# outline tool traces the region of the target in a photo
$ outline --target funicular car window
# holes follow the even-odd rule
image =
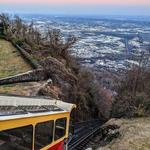
[[[32,150],[32,141],[33,129],[32,125],[29,126],[21,127],[13,129],[2,131],[0,131],[0,150]]]
[[[35,128],[35,150],[38,150],[52,143],[53,139],[53,133],[54,121],[48,121],[46,122],[38,123]]]
[[[67,119],[65,118],[60,118],[62,119],[57,119],[55,125],[55,140],[57,140],[63,137],[64,135],[65,137],[66,131],[66,125]]]

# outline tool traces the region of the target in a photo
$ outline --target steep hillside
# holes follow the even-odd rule
[[[0,17],[4,26],[4,38],[13,43],[24,56],[25,53],[25,57],[28,62],[34,62],[34,69],[35,73],[29,76],[34,80],[31,81],[37,81],[37,77],[39,82],[51,80],[52,82],[48,84],[44,84],[37,88],[36,95],[49,96],[55,98],[61,99],[63,101],[77,104],[77,120],[87,120],[99,117],[108,118],[110,114],[111,96],[98,82],[95,75],[92,71],[87,68],[83,68],[76,59],[76,58],[70,55],[70,50],[75,43],[77,42],[77,38],[74,36],[69,34],[64,38],[63,34],[60,30],[47,28],[45,31],[44,35],[38,30],[34,27],[33,21],[30,25],[25,24],[19,17],[14,17],[12,21],[7,15],[3,14]],[[22,90],[19,91],[24,91],[25,89],[23,84],[15,85],[13,86],[5,85],[1,90],[5,89],[6,93],[13,91],[17,91],[18,85]],[[19,80],[16,81],[16,75],[15,77],[15,83],[19,83],[21,79],[19,75]],[[9,84],[2,81],[1,84]],[[42,74],[41,76],[38,71],[39,69]],[[40,76],[43,79],[39,79]],[[7,60],[4,61],[7,62]]]
[[[118,126],[118,128],[114,130],[109,129],[109,131],[107,131],[107,134],[103,140],[106,144],[108,139],[108,141],[112,139],[113,139],[110,143],[105,145],[105,146],[99,148],[96,150],[150,150],[150,118],[135,118],[133,119],[112,119],[107,122],[104,126],[104,128],[106,128],[110,126]],[[114,136],[114,140],[113,138]]]

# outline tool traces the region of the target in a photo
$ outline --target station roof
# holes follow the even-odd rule
[[[71,111],[75,106],[74,104],[66,103],[62,101],[54,99],[37,98],[31,97],[27,97],[9,96],[1,96],[0,94],[0,120],[6,120],[18,118],[29,117],[45,115],[58,113],[67,112],[71,112]]]

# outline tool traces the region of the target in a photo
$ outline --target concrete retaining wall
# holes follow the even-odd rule
[[[14,83],[29,82],[38,81],[47,80],[48,78],[46,75],[45,71],[43,69],[39,69],[37,70],[29,71],[25,73],[16,75],[14,76],[9,77],[0,79],[0,85],[12,84]]]
[[[24,59],[35,69],[38,69],[43,67],[36,61],[36,60],[31,57],[31,55],[18,45],[17,45],[13,43],[12,43],[19,51]]]

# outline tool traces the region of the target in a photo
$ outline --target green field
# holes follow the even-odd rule
[[[31,66],[27,63],[25,61],[21,56],[17,49],[9,42],[5,40],[0,39],[0,78],[2,78],[18,74],[19,73],[23,73],[27,71],[32,70]]]

